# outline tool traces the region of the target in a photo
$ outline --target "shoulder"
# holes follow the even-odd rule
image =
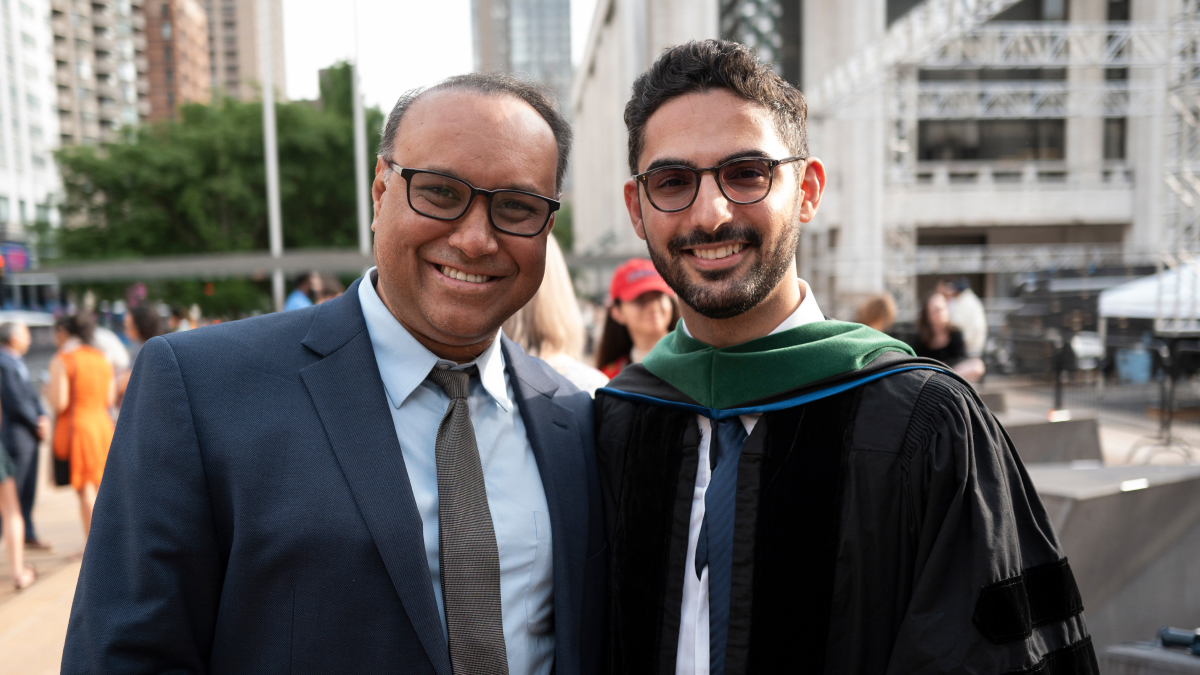
[[[160,336],[147,341],[142,347],[138,362],[162,359],[168,353],[183,372],[236,375],[246,368],[295,376],[299,366],[312,359],[311,353],[302,344],[317,315],[319,306],[294,311],[274,313]]]
[[[864,386],[859,397],[853,432],[853,447],[857,449],[896,453],[916,437],[926,438],[935,427],[946,424],[947,417],[972,417],[984,415],[986,410],[971,387],[953,375],[933,370],[920,369],[893,374]]]

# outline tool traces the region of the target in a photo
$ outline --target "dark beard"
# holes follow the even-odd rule
[[[650,256],[658,272],[684,303],[703,316],[714,319],[726,319],[741,315],[760,304],[777,286],[790,268],[798,246],[799,223],[795,223],[769,248],[764,248],[762,236],[756,229],[745,225],[722,226],[716,233],[697,231],[672,238],[668,243],[665,254],[647,243]],[[698,272],[703,281],[697,284],[690,280],[684,266],[685,250],[698,246],[743,241],[748,246],[759,250],[760,264],[747,266],[743,272],[737,267],[724,270]]]

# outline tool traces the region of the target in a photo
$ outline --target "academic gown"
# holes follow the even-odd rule
[[[863,368],[737,407],[743,412],[765,411],[745,443],[738,467],[732,580],[726,673],[786,673],[876,674],[944,673],[1090,675],[1098,672],[1077,586],[1040,499],[1006,433],[970,387],[937,362],[888,351]],[[674,674],[689,523],[700,438],[696,415],[729,416],[739,411],[707,409],[640,365],[628,368],[596,396],[597,446],[611,555],[608,655],[613,673]]]

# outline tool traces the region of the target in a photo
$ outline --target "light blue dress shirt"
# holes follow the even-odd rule
[[[418,511],[422,517],[424,542],[431,582],[445,633],[446,627],[439,568],[438,497],[435,446],[437,430],[450,402],[439,386],[425,380],[429,371],[439,363],[461,369],[475,364],[480,377],[471,379],[468,402],[484,475],[487,495],[499,551],[502,616],[510,675],[547,675],[554,665],[553,567],[549,511],[538,467],[509,383],[499,337],[474,362],[460,366],[440,359],[417,341],[393,316],[379,297],[372,282],[377,278],[373,267],[359,286],[359,297]]]

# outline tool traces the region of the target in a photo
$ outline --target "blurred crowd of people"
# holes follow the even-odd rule
[[[125,308],[120,333],[98,325],[94,313],[81,311],[58,318],[54,325],[55,353],[40,389],[23,360],[31,344],[29,327],[17,322],[0,323],[0,440],[6,452],[0,452],[0,524],[15,586],[20,590],[35,582],[36,571],[24,562],[24,549],[49,550],[49,545],[39,539],[31,516],[37,488],[38,446],[47,441],[53,451],[55,484],[76,491],[85,538],[90,529],[91,514],[120,407],[141,347],[148,340],[163,333],[187,330],[206,324],[197,309],[173,308],[164,316],[160,308],[147,303]],[[564,256],[555,239],[549,238],[544,279],[531,301],[504,324],[504,333],[528,353],[538,357],[582,389],[593,394],[629,365],[639,363],[680,319],[678,299],[648,259],[631,258],[614,271],[603,307],[578,299]],[[978,382],[986,372],[981,356],[988,335],[983,304],[965,279],[941,282],[923,302],[910,343],[917,355],[943,361],[967,381]],[[339,279],[312,271],[295,277],[284,311],[307,307],[337,297],[345,290]],[[867,299],[859,307],[854,320],[882,332],[892,332],[898,314],[893,296],[885,293]]]

